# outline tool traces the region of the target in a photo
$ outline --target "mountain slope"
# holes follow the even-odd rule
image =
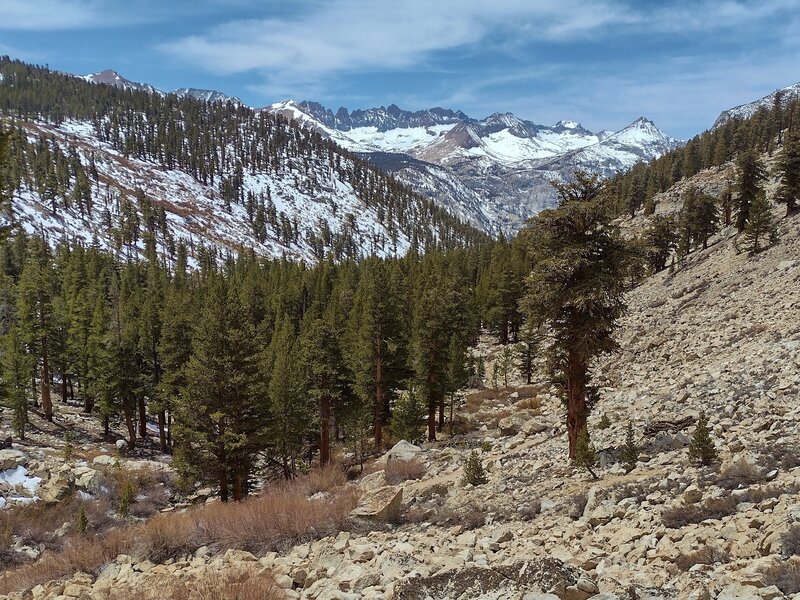
[[[781,106],[785,106],[794,100],[800,99],[800,82],[775,91],[770,94],[752,102],[741,105],[722,111],[711,128],[715,129],[732,119],[746,119],[752,117],[759,109],[771,109],[775,104],[776,98],[780,97]]]
[[[12,216],[29,231],[45,231],[50,239],[75,238],[133,254],[144,252],[147,234],[154,237],[157,249],[169,256],[181,240],[195,250],[207,245],[215,251],[234,252],[246,246],[265,256],[288,255],[313,261],[331,253],[335,257],[402,254],[411,246],[458,245],[481,239],[481,234],[355,156],[345,152],[311,131],[299,128],[281,118],[228,103],[201,101],[132,88],[122,81],[106,86],[92,85],[79,78],[62,75],[13,61],[0,62],[0,107],[4,116],[17,118],[11,153],[15,175]],[[46,99],[60,98],[57,107]]]
[[[296,102],[289,100],[271,105],[266,110],[293,120],[305,127],[313,129],[347,149],[361,153],[368,160],[387,170],[410,186],[489,232],[515,231],[533,214],[553,204],[555,199],[550,181],[567,179],[574,169],[583,169],[609,176],[626,169],[640,161],[648,161],[678,146],[680,142],[664,134],[650,121],[639,119],[619,132],[590,132],[574,121],[561,121],[550,127],[521,119],[510,113],[496,113],[482,120],[473,119],[461,112],[437,108],[416,112],[404,111],[395,105],[351,112],[341,107],[336,113],[315,102]],[[386,154],[404,154],[415,161],[387,160]]]

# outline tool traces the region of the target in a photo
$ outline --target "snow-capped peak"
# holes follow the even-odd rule
[[[116,71],[112,69],[106,69],[102,71],[82,76],[80,78],[91,83],[108,85],[127,90],[144,91],[148,93],[153,93],[164,94],[149,84],[135,82],[122,76]]]
[[[566,129],[574,129],[581,128],[580,123],[570,120],[561,120],[556,123],[555,127],[559,128],[558,127]]]

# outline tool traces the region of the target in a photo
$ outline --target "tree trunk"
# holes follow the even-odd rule
[[[171,436],[171,430],[172,416],[170,411],[167,415],[167,445],[171,448],[172,437]]]
[[[128,437],[129,449],[132,450],[135,448],[136,438],[136,428],[134,422],[134,417],[130,408],[126,406],[123,410],[125,420],[128,433]]]
[[[438,412],[438,416],[437,431],[441,432],[444,428],[445,414],[445,400],[444,395],[439,401]]]
[[[103,419],[104,437],[106,441],[109,441],[110,437],[110,421],[108,416],[104,416]]]
[[[147,435],[147,417],[145,401],[144,395],[142,393],[137,400],[138,404],[139,428],[139,435],[143,440]]]
[[[320,466],[326,466],[330,461],[330,430],[331,408],[331,398],[326,394],[321,397],[320,404]]]
[[[228,485],[228,481],[227,472],[221,458],[220,462],[220,466],[218,468],[218,478],[220,490],[220,500],[227,503],[229,494]]]
[[[61,384],[61,392],[62,402],[66,405],[68,401],[67,397],[68,393],[67,377],[66,373],[62,373]]]
[[[39,407],[38,392],[39,390],[37,385],[36,376],[36,369],[34,366],[34,371],[32,374],[31,381],[32,387],[33,405],[34,409]]]
[[[166,420],[165,410],[159,410],[158,413],[158,423],[159,433],[160,449],[163,454],[167,454],[169,450],[167,443],[166,432],[165,430]]]
[[[571,460],[575,458],[578,435],[587,425],[586,387],[587,373],[587,366],[585,362],[572,357],[568,360],[567,375],[567,424],[569,444],[569,456]]]
[[[43,408],[46,420],[52,422],[53,420],[53,410],[50,392],[50,377],[49,362],[46,337],[42,339],[42,370],[41,385],[42,407]]]

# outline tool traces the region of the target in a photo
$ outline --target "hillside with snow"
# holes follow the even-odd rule
[[[781,106],[785,106],[794,100],[800,99],[800,82],[794,84],[775,91],[757,100],[722,111],[711,128],[715,129],[732,119],[747,119],[751,117],[760,109],[769,109],[774,106],[777,98],[780,97]]]
[[[590,132],[575,121],[563,120],[549,127],[521,119],[510,113],[496,113],[482,120],[473,119],[461,112],[438,108],[413,112],[392,106],[352,111],[342,108],[334,112],[317,103],[288,100],[270,105],[266,110],[293,120],[301,126],[313,129],[345,148],[358,153],[407,184],[488,232],[515,231],[532,215],[552,205],[555,200],[551,182],[568,178],[574,169],[583,169],[609,177],[642,161],[647,162],[678,146],[680,142],[659,130],[651,121],[641,118],[619,131]]]

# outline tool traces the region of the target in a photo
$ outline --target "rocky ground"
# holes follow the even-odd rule
[[[755,257],[737,252],[730,229],[714,237],[708,250],[695,252],[678,269],[651,277],[631,293],[620,336],[621,350],[598,368],[602,396],[589,422],[600,459],[597,480],[567,464],[562,405],[545,383],[472,393],[459,414],[460,434],[420,448],[401,442],[356,483],[363,494],[350,530],[260,558],[239,550],[218,554],[206,546],[190,556],[158,565],[121,555],[96,576],[81,573],[66,581],[48,583],[18,597],[42,599],[101,598],[111,589],[120,590],[157,586],[165,579],[190,580],[209,570],[245,569],[271,572],[286,598],[321,599],[343,598],[542,600],[701,598],[770,600],[800,596],[800,366],[800,217],[781,220],[778,245]],[[691,465],[686,450],[699,411],[707,412],[721,460],[710,468]],[[42,467],[48,460],[2,451],[0,459],[3,469],[27,465],[29,473],[43,476],[42,491],[59,467]],[[634,471],[626,473],[616,457],[630,419],[643,452]],[[462,484],[463,465],[471,449],[478,450],[490,481],[475,487]],[[63,476],[88,492],[96,457]],[[398,471],[417,478],[398,482]],[[598,426],[603,415],[612,423],[606,429]]]

